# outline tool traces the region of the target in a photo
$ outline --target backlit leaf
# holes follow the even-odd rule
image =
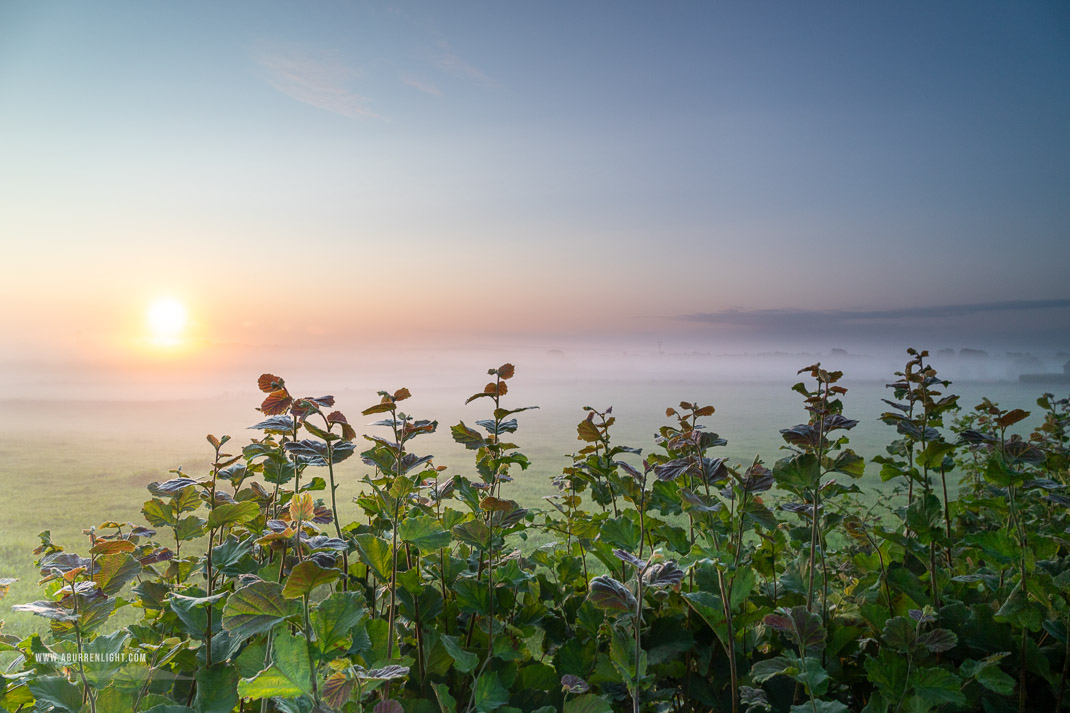
[[[260,406],[260,410],[264,415],[271,416],[284,414],[293,402],[293,400],[285,389],[281,389],[276,391],[269,393]]]
[[[142,565],[132,556],[125,553],[106,555],[97,559],[97,570],[92,579],[103,592],[110,596],[117,594],[125,584],[142,573]]]
[[[258,379],[258,388],[265,393],[270,393],[285,388],[285,384],[283,379],[274,375],[269,373],[264,373]]]
[[[347,646],[352,630],[364,617],[366,613],[359,595],[351,592],[336,592],[317,604],[310,617],[317,645],[325,653],[335,648]]]
[[[322,585],[332,582],[341,576],[341,572],[336,569],[325,569],[309,559],[294,566],[287,580],[282,592],[282,596],[287,599],[294,599],[309,596],[314,589]]]
[[[306,642],[303,637],[292,635],[284,629],[276,632],[273,643],[272,656],[273,664],[252,678],[241,679],[238,683],[237,692],[241,697],[256,699],[276,697],[291,698],[312,694],[312,682]]]
[[[235,524],[248,522],[260,515],[260,509],[257,503],[249,501],[239,503],[218,505],[212,510],[207,522],[208,529],[216,529]]]
[[[282,591],[282,586],[277,583],[258,581],[236,590],[228,599],[223,611],[222,625],[240,639],[245,639],[270,629],[290,615]]]

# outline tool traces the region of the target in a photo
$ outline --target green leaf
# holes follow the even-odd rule
[[[585,694],[573,697],[566,702],[563,708],[563,713],[612,713],[613,708],[609,702],[603,697],[593,694]]]
[[[233,535],[228,535],[224,541],[213,548],[212,552],[214,569],[229,576],[236,576],[255,572],[259,565],[250,557],[254,540],[250,537],[244,540],[239,540]]]
[[[941,441],[931,441],[926,447],[916,458],[916,462],[918,466],[936,470],[940,468],[946,455],[954,451],[955,445]]]
[[[520,682],[523,690],[539,690],[548,691],[559,690],[561,686],[560,678],[553,667],[543,663],[536,662],[525,666],[520,669]]]
[[[194,700],[194,708],[197,713],[229,713],[238,705],[239,699],[237,688],[239,678],[238,671],[233,666],[222,665],[210,667],[199,667],[196,673],[196,696]]]
[[[225,595],[219,594],[208,597],[187,595],[172,593],[167,601],[171,609],[178,617],[182,625],[181,629],[197,640],[204,638],[208,622],[205,607],[209,604],[221,600]],[[197,594],[203,593],[198,589],[188,590]]]
[[[794,675],[794,679],[805,686],[815,697],[823,695],[828,690],[829,674],[822,666],[819,658],[807,656],[801,660],[801,664],[797,666],[798,670]]]
[[[479,657],[475,654],[466,651],[461,645],[457,637],[453,636],[443,635],[440,640],[447,652],[453,659],[455,664],[455,668],[462,673],[469,673],[475,669],[479,662]]]
[[[1010,564],[1018,561],[1018,544],[1004,532],[994,530],[969,533],[963,538],[965,543],[980,550],[986,559],[992,564]]]
[[[704,619],[723,644],[727,642],[729,638],[726,622],[723,611],[723,602],[721,598],[708,591],[684,592],[683,596],[691,608]],[[766,617],[767,625],[769,620],[770,615]],[[790,619],[787,624],[790,626]]]
[[[350,637],[350,633],[366,614],[360,596],[351,592],[335,592],[318,604],[312,612],[310,618],[317,645],[324,654],[338,647],[345,648]]]
[[[454,527],[452,531],[454,536],[459,540],[471,546],[481,549],[485,549],[489,548],[491,541],[491,531],[482,520],[471,520]]]
[[[473,694],[473,700],[476,710],[482,713],[487,713],[496,709],[507,703],[509,699],[509,692],[502,684],[496,672],[484,672],[476,681]]]
[[[78,713],[82,707],[82,696],[81,689],[68,681],[65,676],[45,676],[31,680],[28,684],[28,688],[37,700],[51,705],[60,710],[69,713]]]
[[[207,529],[216,529],[230,525],[247,522],[259,516],[261,507],[255,502],[249,501],[232,504],[217,504],[212,511],[207,522]]]
[[[457,605],[461,612],[470,613],[485,614],[489,612],[490,604],[490,594],[488,586],[483,582],[468,578],[456,580],[453,587],[456,597]]]
[[[237,690],[239,697],[255,699],[274,697],[291,698],[312,694],[311,671],[309,662],[307,644],[304,638],[292,635],[280,628],[276,633],[273,645],[273,664],[250,679],[241,679],[238,683]]]
[[[892,649],[904,653],[909,652],[914,644],[916,636],[916,623],[908,617],[898,616],[889,619],[885,624],[882,637],[886,645]]]
[[[97,558],[98,570],[93,576],[93,580],[106,595],[113,596],[119,592],[125,584],[141,574],[142,568],[137,559],[126,553],[107,555]]]
[[[780,487],[796,493],[816,488],[819,482],[821,473],[820,466],[816,456],[808,453],[794,455],[778,460],[774,465],[773,472],[774,478]]]
[[[919,636],[917,642],[931,652],[936,653],[945,652],[953,648],[957,643],[957,635],[947,629],[937,628],[924,633]]]
[[[175,535],[179,541],[184,541],[194,539],[203,535],[205,522],[202,518],[195,516],[188,516],[179,521],[175,529]]]
[[[964,677],[973,679],[986,688],[1001,695],[1009,695],[1013,693],[1015,686],[1015,679],[1000,668],[999,662],[1006,654],[997,654],[980,661],[966,659],[960,668],[960,674]]]
[[[175,514],[174,509],[170,503],[165,502],[158,498],[153,498],[145,503],[142,512],[145,517],[147,522],[154,527],[174,527],[177,523],[177,518]]]
[[[1033,632],[1041,628],[1043,621],[1043,615],[1040,609],[1032,605],[1019,580],[1005,602],[994,615],[997,621],[1014,623]]]
[[[834,460],[831,469],[837,472],[845,474],[853,478],[859,478],[864,475],[865,459],[850,449],[845,449]]]
[[[619,517],[606,520],[600,529],[599,538],[615,547],[629,552],[638,550],[641,536],[641,529],[637,523],[626,517]]]
[[[750,671],[750,676],[755,683],[760,684],[764,683],[771,678],[778,675],[794,675],[796,670],[793,662],[783,656],[779,656],[772,658],[759,661],[752,665]]]
[[[595,442],[601,440],[601,434],[596,426],[590,421],[585,419],[579,423],[577,427],[578,440],[589,442]]]
[[[465,425],[463,421],[450,428],[454,441],[463,445],[469,450],[476,450],[487,445],[482,436],[479,432]]]
[[[930,704],[942,704],[947,703],[957,706],[962,706],[967,702],[961,690],[962,682],[960,678],[952,672],[942,668],[920,668],[913,671],[910,677],[910,682],[914,695]]]
[[[130,635],[125,629],[120,629],[107,635],[101,635],[84,645],[83,653],[87,655],[87,661],[84,665],[85,674],[90,686],[99,689],[103,689],[111,683],[123,663],[120,655]]]
[[[98,691],[96,698],[96,713],[128,713],[134,709],[134,691],[122,690],[114,686]],[[4,697],[0,695],[0,702],[4,701]]]
[[[639,659],[637,663],[634,638],[632,632],[613,626],[610,647],[610,660],[621,681],[634,693],[637,685],[636,677],[639,679],[638,686],[646,675],[647,665],[647,657],[645,649],[639,652]]]
[[[850,709],[844,704],[838,701],[832,701],[816,700],[818,701],[809,702],[795,705],[790,708],[790,713],[849,713]]]
[[[398,530],[398,534],[402,541],[415,545],[423,552],[433,552],[449,546],[452,539],[451,533],[443,529],[435,518],[421,515],[407,518],[400,523]]]
[[[382,581],[390,581],[392,568],[392,552],[390,543],[372,534],[359,534],[354,538],[360,560],[371,569],[376,576]]]
[[[294,566],[287,580],[282,592],[282,596],[287,599],[296,599],[309,596],[313,590],[319,586],[332,582],[341,576],[341,572],[336,569],[327,569],[320,567],[315,561],[307,560],[301,562]]]
[[[914,499],[907,509],[906,522],[908,527],[915,532],[920,542],[927,544],[943,534],[943,513],[940,500],[935,494],[929,493]]]
[[[290,612],[282,595],[282,587],[275,583],[261,581],[250,584],[235,591],[229,598],[223,610],[222,621],[223,627],[231,631],[236,638],[245,639],[268,630],[287,618]]]
[[[442,713],[456,713],[456,701],[453,696],[449,693],[449,687],[444,684],[437,684],[432,684],[441,712]]]

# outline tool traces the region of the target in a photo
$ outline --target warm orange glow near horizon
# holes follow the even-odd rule
[[[178,299],[167,297],[157,299],[148,306],[146,317],[154,345],[164,347],[174,347],[181,344],[184,331],[188,321],[188,310]]]

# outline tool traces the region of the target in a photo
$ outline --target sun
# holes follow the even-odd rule
[[[158,345],[169,346],[178,344],[188,321],[188,313],[184,305],[175,298],[159,298],[150,304],[146,313],[148,325],[153,337],[153,341]]]

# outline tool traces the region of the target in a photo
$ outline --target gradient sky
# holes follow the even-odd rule
[[[938,336],[958,347],[1020,341],[1026,347],[1070,348],[1070,6],[1062,2],[773,3],[769,2],[156,2],[9,2],[0,4],[0,244],[2,251],[0,349],[17,359],[137,358],[147,304],[162,294],[182,299],[191,311],[190,339],[203,346],[562,342],[588,335],[649,348],[655,341],[776,344],[815,336],[851,340]]]

